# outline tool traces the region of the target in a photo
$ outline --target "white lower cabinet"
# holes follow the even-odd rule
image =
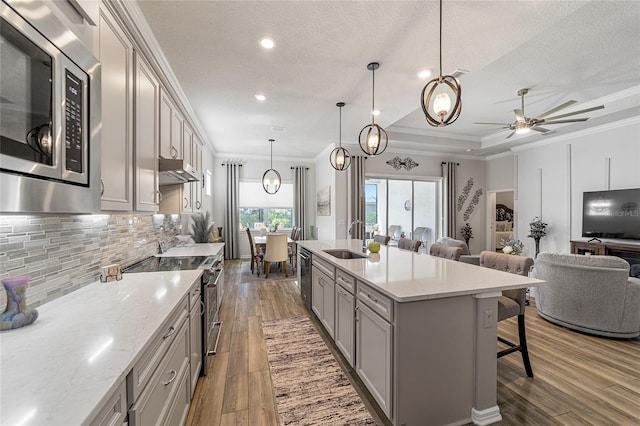
[[[94,419],[88,424],[91,426],[121,426],[124,422],[126,418],[127,412],[126,381],[122,381],[116,390],[107,400]]]
[[[350,292],[341,285],[337,284],[335,288],[335,333],[334,340],[336,345],[350,365],[354,367],[354,320],[355,298]]]
[[[314,264],[312,267],[312,309],[330,336],[334,338],[335,310],[335,282],[333,276],[333,272],[329,275],[325,272],[324,268],[319,267]]]
[[[356,324],[355,328],[356,342],[356,356],[355,369],[358,375],[363,381],[386,415],[391,419],[392,383],[392,348],[393,342],[392,325],[385,320],[364,304],[361,300],[356,300]]]
[[[202,338],[201,333],[202,325],[201,321],[202,317],[202,313],[200,293],[200,284],[196,282],[197,292],[193,288],[190,302],[191,306],[189,317],[190,341],[190,370],[189,393],[191,397],[195,391],[202,364],[203,351],[202,348]]]

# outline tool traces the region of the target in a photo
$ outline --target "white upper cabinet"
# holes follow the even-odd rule
[[[158,127],[160,89],[158,81],[150,67],[140,55],[136,53],[135,58],[136,62],[135,113],[135,186],[136,191],[135,202],[135,210],[157,212],[159,202],[158,179],[158,158],[159,125]]]
[[[182,118],[173,103],[166,90],[162,87],[160,98],[160,139],[159,156],[166,159],[175,159],[182,158]]]
[[[102,189],[101,206],[102,210],[121,211],[131,211],[133,207],[133,45],[116,21],[106,10],[101,10],[99,20],[99,57],[102,67],[102,94],[101,98],[102,118],[101,179]]]

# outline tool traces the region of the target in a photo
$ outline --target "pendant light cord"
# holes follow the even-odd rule
[[[372,124],[375,124],[375,113],[374,115],[375,107],[375,69],[376,68],[372,69],[373,78],[372,79],[372,111],[371,109],[372,117]]]
[[[442,0],[440,0],[440,20],[439,45],[440,53],[439,51],[440,69],[440,77],[442,77]]]
[[[341,148],[341,113],[342,107],[340,107],[339,122],[339,145]]]
[[[272,153],[273,145],[273,141],[270,141],[271,148],[270,163],[270,169],[273,169],[273,164]]]

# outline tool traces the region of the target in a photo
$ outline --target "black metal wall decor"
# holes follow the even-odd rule
[[[404,160],[397,156],[394,158],[386,162],[388,164],[392,167],[397,171],[404,167],[406,170],[410,170],[415,167],[419,166],[419,164],[411,159],[410,157],[406,157]]]

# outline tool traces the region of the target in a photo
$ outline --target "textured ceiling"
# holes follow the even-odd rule
[[[382,64],[376,74],[376,108],[383,112],[375,119],[390,133],[390,149],[411,152],[440,152],[486,155],[549,136],[536,135],[506,139],[507,131],[496,133],[497,127],[472,124],[476,122],[514,122],[513,109],[521,106],[516,92],[524,86],[531,89],[526,98],[525,114],[530,117],[571,99],[579,102],[563,113],[605,103],[605,109],[591,113],[589,122],[553,127],[557,134],[611,121],[614,117],[636,115],[640,106],[640,1],[445,1],[443,7],[443,71],[468,70],[461,79],[463,104],[461,117],[447,128],[429,128],[420,109],[419,96],[425,82],[415,74],[426,67],[438,72],[438,1],[160,1],[138,1],[139,6],[198,117],[215,151],[223,154],[268,155],[268,138],[275,138],[274,157],[314,158],[330,143],[338,143],[338,101],[344,101],[342,144],[356,144],[359,130],[370,122],[372,76],[365,66],[374,60]],[[257,42],[266,35],[274,39],[277,47],[267,52]],[[253,97],[259,92],[268,98],[262,104]]]

